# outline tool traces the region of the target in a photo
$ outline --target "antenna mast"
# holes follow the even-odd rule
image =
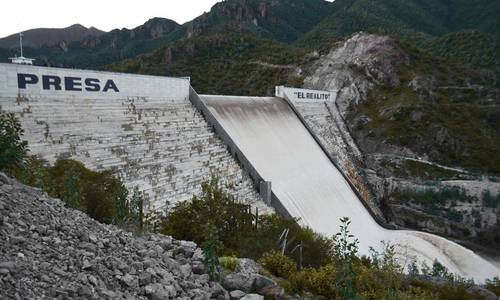
[[[22,41],[23,33],[21,33],[23,32],[19,33],[20,45],[20,51],[21,57],[25,57],[23,55],[23,48]]]
[[[8,58],[13,62],[11,63],[19,64],[32,65],[35,59],[27,58],[24,57],[23,52],[23,48],[22,39],[24,35],[22,32],[20,34],[19,32],[20,51],[21,56],[19,57],[15,56],[17,57]]]

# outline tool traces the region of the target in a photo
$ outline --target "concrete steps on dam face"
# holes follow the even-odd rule
[[[200,114],[189,101],[188,83],[181,94],[178,79],[110,73],[121,90],[125,90],[125,84],[120,84],[121,77],[126,77],[127,91],[123,93],[84,93],[61,91],[45,91],[35,86],[25,90],[17,89],[17,72],[38,74],[44,72],[61,73],[63,77],[73,73],[82,73],[81,77],[107,77],[109,73],[88,71],[26,67],[11,72],[11,66],[0,65],[0,71],[6,75],[0,79],[0,104],[2,109],[16,114],[25,130],[25,138],[29,143],[31,154],[36,154],[53,163],[59,158],[72,158],[80,161],[93,170],[114,169],[130,190],[137,186],[147,194],[149,199],[148,208],[163,209],[168,201],[172,203],[188,199],[201,192],[201,183],[209,179],[212,172],[226,175],[225,180],[235,183],[234,193],[238,199],[269,213],[272,209],[264,206],[260,196],[249,178],[242,170]],[[168,85],[160,83],[154,91],[148,88],[150,81],[167,81]],[[139,98],[131,95],[144,94]]]
[[[370,255],[370,247],[383,252],[382,240],[395,246],[399,262],[403,264],[415,261],[419,264],[423,262],[430,266],[437,259],[452,272],[467,278],[473,278],[480,282],[499,274],[500,270],[492,264],[464,247],[438,236],[420,232],[403,230],[389,230],[380,226],[369,213],[348,182],[336,167],[286,101],[279,98],[269,98],[201,95],[201,99],[216,123],[222,127],[224,132],[256,171],[265,180],[272,181],[272,191],[291,216],[299,218],[300,222],[318,232],[331,236],[339,231],[341,217],[349,217],[351,221],[350,231],[360,242],[360,254]]]

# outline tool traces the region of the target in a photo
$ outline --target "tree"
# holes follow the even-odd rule
[[[17,119],[13,113],[0,112],[0,170],[1,170],[10,174],[15,167],[22,167],[27,151],[27,142],[20,139],[24,132],[19,121]]]

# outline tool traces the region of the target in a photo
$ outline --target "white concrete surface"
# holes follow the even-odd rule
[[[234,190],[238,199],[259,208],[262,213],[270,210],[261,200],[250,179],[243,171],[189,100],[189,81],[185,79],[89,71],[0,64],[0,106],[2,110],[16,113],[25,131],[24,139],[28,141],[31,152],[53,163],[59,158],[72,158],[80,161],[93,170],[115,170],[128,188],[138,187],[148,195],[147,209],[156,210],[179,201],[187,200],[201,191],[201,183],[209,178],[212,173],[219,175],[235,186]],[[100,80],[102,85],[106,80],[113,79],[120,92],[54,91],[43,90],[40,85],[28,85],[26,90],[17,87],[17,73],[35,74],[39,77],[47,74],[62,77],[95,78]]]

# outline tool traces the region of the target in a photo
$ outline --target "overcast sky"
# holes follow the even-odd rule
[[[62,28],[78,23],[88,27],[93,26],[106,31],[118,28],[132,28],[142,24],[152,17],[162,17],[172,19],[181,24],[194,18],[210,9],[219,0],[86,0],[82,1],[68,0],[2,0],[0,15],[0,38],[8,35],[29,29],[45,27],[46,28]]]

